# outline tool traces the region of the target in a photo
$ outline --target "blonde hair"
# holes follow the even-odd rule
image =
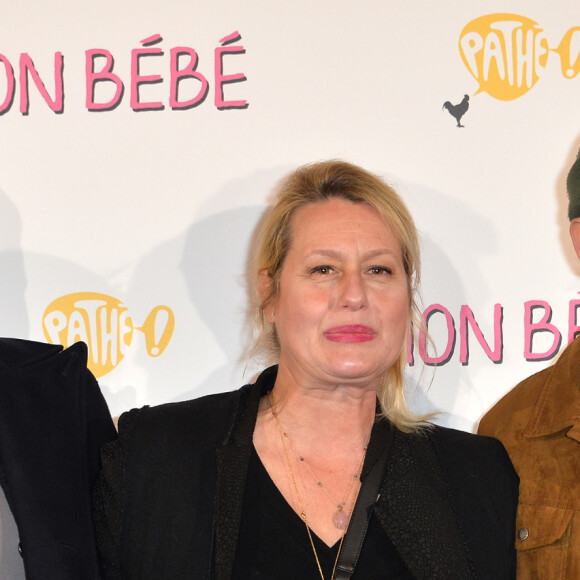
[[[258,306],[257,316],[260,333],[258,343],[278,356],[280,347],[274,325],[268,325],[263,312],[270,301],[276,298],[279,288],[281,270],[292,241],[292,219],[296,210],[306,205],[336,198],[356,203],[367,203],[375,209],[394,234],[399,243],[406,275],[409,299],[409,313],[412,323],[419,324],[420,316],[415,299],[417,295],[420,276],[420,256],[418,236],[412,217],[399,195],[379,177],[355,165],[339,160],[332,160],[301,166],[283,182],[265,219],[258,237],[255,255],[255,265],[258,275],[265,270],[271,279],[270,293]],[[416,416],[409,411],[404,392],[404,371],[406,363],[407,345],[405,340],[397,361],[384,375],[377,393],[383,414],[401,430],[412,431],[425,425],[425,418]]]

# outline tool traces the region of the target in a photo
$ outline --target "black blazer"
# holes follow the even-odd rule
[[[81,342],[64,351],[61,346],[14,339],[0,338],[0,481],[18,528],[22,556],[27,580],[97,580],[99,576],[91,511],[91,491],[100,465],[99,446],[115,437],[115,428],[94,376],[86,369],[87,349]]]
[[[253,434],[260,396],[273,387],[277,368],[273,367],[263,372],[255,385],[248,385],[236,392],[212,395],[191,401],[135,410],[121,417],[119,439],[102,450],[103,468],[95,489],[95,520],[104,573],[106,579],[231,579]],[[518,480],[505,451],[499,441],[435,426],[424,435],[406,434],[396,430],[376,510],[378,519],[412,573],[419,579],[470,579],[501,580],[515,577],[514,528]]]

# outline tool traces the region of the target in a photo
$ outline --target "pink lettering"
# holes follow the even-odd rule
[[[238,41],[241,37],[237,31],[219,40],[222,46],[215,48],[215,106],[219,109],[247,108],[248,104],[246,100],[238,100],[228,101],[224,100],[223,88],[225,84],[238,83],[246,80],[245,74],[241,73],[225,75],[223,71],[223,57],[228,54],[245,54],[245,48],[242,46],[228,46],[230,43]]]
[[[86,72],[86,106],[89,111],[101,111],[114,109],[120,103],[124,90],[124,85],[120,78],[112,72],[114,65],[114,61],[110,52],[106,50],[92,49],[85,52],[86,58],[85,70]],[[95,103],[95,85],[100,82],[112,82],[115,86],[115,94],[109,101],[102,103]],[[96,57],[104,57],[106,61],[104,67],[98,72],[94,72],[94,63]]]
[[[492,351],[487,343],[470,307],[466,305],[462,305],[460,311],[460,362],[464,365],[468,365],[469,357],[468,332],[470,326],[477,340],[490,360],[497,364],[502,362],[503,354],[503,344],[502,329],[503,309],[500,304],[495,304],[494,309],[494,349]]]
[[[568,344],[570,344],[576,337],[580,331],[580,325],[577,324],[577,316],[578,306],[580,306],[580,302],[579,298],[574,300],[570,300],[569,305],[568,335]]]
[[[423,314],[424,325],[425,331],[421,330],[419,334],[419,352],[422,359],[426,364],[432,366],[446,364],[450,359],[454,350],[456,338],[456,332],[453,318],[448,309],[439,304],[433,304],[426,309]],[[430,319],[436,312],[444,315],[447,327],[447,343],[444,353],[440,356],[431,357],[427,351],[427,333]]]
[[[132,50],[131,67],[131,94],[130,105],[133,110],[160,110],[164,109],[163,103],[158,101],[144,102],[140,102],[139,91],[139,87],[144,84],[154,84],[164,81],[160,75],[140,75],[140,59],[147,57],[164,55],[161,48],[140,48]],[[161,35],[155,35],[141,41],[142,44],[146,45],[158,42],[162,40]]]
[[[170,72],[171,76],[170,95],[170,105],[172,109],[186,109],[194,107],[202,103],[206,99],[209,88],[209,84],[206,78],[200,73],[196,71],[198,60],[198,56],[194,48],[182,47],[171,48],[170,55]],[[179,83],[186,78],[194,79],[198,80],[201,84],[198,94],[194,97],[186,101],[179,101],[178,94]],[[179,64],[180,56],[190,55],[189,64],[184,69],[179,69]]]
[[[550,305],[545,301],[538,300],[536,301],[526,301],[524,305],[525,310],[524,319],[525,338],[524,355],[525,359],[529,361],[540,361],[552,359],[558,351],[561,343],[561,334],[554,324],[550,323],[552,312]],[[533,345],[533,338],[535,334],[542,332],[550,332],[553,336],[552,344],[548,350],[542,353],[535,353],[532,351]],[[543,316],[539,322],[533,322],[533,314],[536,309],[543,309]]]
[[[3,64],[5,68],[6,74],[6,95],[4,100],[0,106],[0,115],[8,111],[12,104],[14,96],[15,81],[13,69],[11,64],[7,58],[4,55],[0,54],[0,60]]]
[[[170,50],[170,71],[169,106],[175,110],[189,109],[203,104],[209,93],[211,76],[198,71],[200,58],[198,51],[186,46],[178,46]],[[85,105],[88,111],[106,111],[114,109],[122,102],[125,85],[119,74],[114,73],[115,61],[110,51],[103,49],[90,49],[85,51]],[[164,50],[158,46],[151,46],[163,41],[161,34],[154,34],[140,41],[141,46],[131,51],[130,75],[130,106],[133,111],[162,110],[167,106],[167,100],[147,98],[144,92],[155,90],[150,86],[165,82],[163,74],[148,74],[147,65],[156,62],[153,57],[164,56]],[[29,78],[33,82],[42,98],[56,114],[64,112],[64,59],[61,52],[55,52],[54,57],[54,93],[48,91],[29,53],[20,53],[19,60],[20,113],[27,115],[30,107]],[[225,87],[248,80],[243,72],[231,73],[225,71],[230,57],[245,54],[245,47],[240,43],[241,35],[236,31],[220,39],[220,45],[214,50],[215,107],[219,110],[248,108],[248,101],[224,97]],[[15,72],[9,59],[0,53],[0,63],[4,68],[1,85],[4,95],[0,94],[0,116],[10,110],[16,95],[16,83]]]
[[[20,54],[20,113],[28,115],[29,105],[28,78],[29,73],[44,100],[55,113],[62,113],[64,100],[63,97],[63,58],[62,53],[56,52],[54,60],[55,94],[54,101],[50,96],[43,82],[35,68],[34,64],[30,56],[26,53]]]

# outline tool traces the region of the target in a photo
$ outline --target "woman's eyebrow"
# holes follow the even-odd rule
[[[309,251],[306,255],[306,257],[314,256],[318,256],[334,258],[340,258],[344,254],[340,250],[319,248]],[[364,259],[372,258],[382,256],[392,256],[398,254],[398,250],[394,249],[386,248],[379,248],[377,249],[371,250],[362,254]]]

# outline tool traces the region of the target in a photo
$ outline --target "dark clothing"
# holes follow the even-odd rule
[[[87,350],[83,343],[76,344],[64,351],[61,346],[14,339],[0,338],[0,483],[17,524],[27,580],[97,580],[99,576],[91,508],[91,491],[100,466],[99,451],[102,444],[114,438],[116,434],[107,406],[94,377],[86,368]]]
[[[251,456],[244,498],[242,517],[233,575],[232,580],[290,580],[316,578],[317,570],[316,563],[304,522],[294,511],[276,487],[254,449]],[[371,519],[355,572],[351,580],[414,580],[383,529],[374,515]],[[330,578],[341,542],[329,547],[312,532],[311,533],[325,578]]]
[[[98,541],[106,579],[177,579],[186,578],[228,580],[232,577],[242,518],[244,493],[253,446],[252,441],[260,397],[273,388],[277,370],[275,366],[263,372],[256,383],[234,392],[208,396],[196,400],[131,411],[121,417],[119,440],[103,448],[103,468],[95,490],[95,517]],[[518,481],[504,449],[498,441],[435,426],[423,434],[407,434],[396,430],[375,513],[378,522],[411,573],[418,579],[469,579],[501,580],[515,577],[515,554],[513,540]]]

